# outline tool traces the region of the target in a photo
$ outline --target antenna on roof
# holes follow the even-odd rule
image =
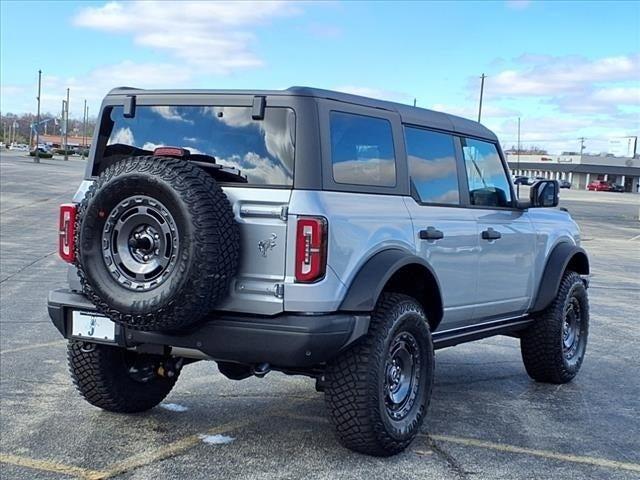
[[[414,97],[413,106],[416,107],[417,99],[415,98]]]

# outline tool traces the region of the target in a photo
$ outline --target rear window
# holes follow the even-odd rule
[[[385,119],[338,112],[331,112],[330,123],[331,149],[334,182],[338,183],[360,185],[393,187],[396,183],[395,158],[391,123]]]
[[[295,126],[295,116],[292,109],[271,107],[265,108],[264,120],[252,120],[251,107],[183,106],[137,106],[134,118],[124,118],[122,106],[114,106],[105,116],[110,122],[107,142],[101,156],[108,164],[130,155],[150,155],[155,148],[163,146],[180,147],[191,152],[190,159],[211,163],[239,171],[239,176],[249,184],[267,186],[292,186],[293,180]]]

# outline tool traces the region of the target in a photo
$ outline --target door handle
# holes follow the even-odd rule
[[[501,233],[497,231],[490,227],[489,228],[481,233],[482,239],[487,240],[496,240],[501,238]]]
[[[432,226],[428,226],[426,230],[421,230],[419,233],[420,239],[425,240],[438,240],[444,238],[443,232],[439,230]]]

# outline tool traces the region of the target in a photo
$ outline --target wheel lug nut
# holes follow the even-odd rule
[[[154,237],[157,241],[159,239],[159,235],[157,234],[155,234]]]
[[[146,262],[149,258],[149,257],[148,255],[144,255],[143,258]]]

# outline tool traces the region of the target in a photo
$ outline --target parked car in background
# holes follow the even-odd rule
[[[570,189],[571,187],[571,183],[567,180],[559,180],[559,184],[560,188],[565,188]]]
[[[17,144],[13,143],[9,148],[10,150],[21,151],[28,151],[28,146],[24,144]]]
[[[603,180],[597,180],[588,184],[587,189],[587,190],[592,191],[613,191],[613,187],[612,184],[607,181]]]
[[[36,154],[36,150],[37,150],[39,159],[40,158],[52,158],[53,154],[49,150],[42,147],[39,147],[36,149],[31,150],[29,154],[31,156],[35,156]]]
[[[620,193],[624,193],[625,191],[625,189],[623,185],[617,184],[611,184],[612,189],[611,190],[611,191]]]
[[[514,185],[529,185],[532,183],[530,178],[526,176],[516,176],[513,181]]]

